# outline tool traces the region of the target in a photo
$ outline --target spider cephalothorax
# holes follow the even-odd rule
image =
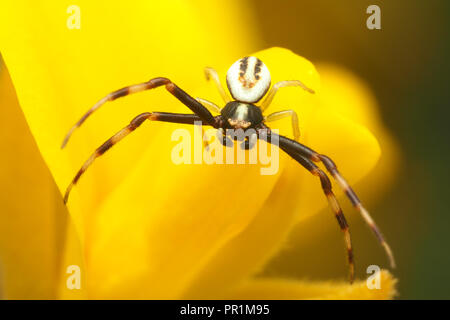
[[[260,109],[256,106],[252,104],[235,101],[232,101],[227,103],[221,111],[221,117],[225,120],[224,129],[243,129],[256,128],[263,122],[264,118],[262,113]]]
[[[298,80],[288,80],[275,83],[269,91],[271,80],[270,72],[263,62],[256,57],[245,57],[235,62],[227,72],[227,86],[234,100],[230,98],[221,85],[217,72],[211,68],[205,68],[206,79],[212,79],[226,104],[222,109],[212,102],[199,98],[195,99],[181,89],[169,79],[161,77],[152,79],[146,82],[126,87],[113,92],[101,99],[89,110],[82,117],[69,131],[63,142],[62,147],[66,144],[74,130],[80,126],[92,113],[105,103],[130,94],[162,86],[194,113],[188,114],[157,112],[148,112],[138,115],[125,127],[114,135],[96,150],[83,165],[67,188],[64,198],[66,204],[72,188],[95,159],[103,154],[114,145],[140,126],[145,120],[189,124],[201,122],[217,129],[223,139],[218,140],[226,146],[226,135],[229,130],[246,130],[253,129],[257,138],[266,138],[268,142],[278,141],[278,146],[312,174],[319,178],[324,193],[344,235],[348,256],[350,271],[350,281],[354,280],[354,271],[353,252],[348,225],[341,208],[332,190],[332,186],[328,175],[315,164],[321,162],[343,190],[354,207],[362,216],[374,233],[388,255],[392,268],[395,265],[392,252],[375,223],[353,190],[339,172],[334,162],[328,157],[313,150],[298,142],[300,134],[297,113],[292,110],[277,111],[264,117],[264,112],[270,104],[275,94],[280,88],[290,86],[298,86],[310,93],[315,92]],[[292,124],[294,139],[272,133],[266,123],[285,117],[290,117]],[[251,144],[245,143],[245,148],[251,148]],[[260,105],[255,104],[265,96]],[[214,117],[211,111],[219,114]],[[276,135],[276,139],[270,139]]]

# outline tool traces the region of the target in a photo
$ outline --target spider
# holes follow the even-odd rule
[[[169,122],[183,124],[193,124],[198,121],[218,129],[219,141],[226,147],[230,130],[246,130],[253,129],[258,139],[266,138],[269,143],[278,142],[278,146],[313,175],[319,178],[324,193],[343,233],[346,245],[350,283],[354,281],[354,261],[349,226],[335,195],[328,175],[315,164],[321,162],[343,190],[354,207],[361,215],[375,235],[387,254],[391,267],[395,267],[393,254],[382,234],[367,210],[363,206],[357,195],[339,172],[334,162],[328,157],[315,151],[299,142],[300,133],[297,113],[291,109],[272,113],[264,117],[264,112],[271,103],[275,95],[280,88],[292,86],[300,87],[312,94],[316,93],[298,80],[281,81],[274,84],[270,90],[271,78],[269,70],[261,60],[253,56],[249,56],[238,60],[227,70],[226,81],[232,100],[222,86],[217,73],[213,68],[205,67],[205,75],[207,80],[212,80],[226,104],[222,109],[212,102],[199,98],[195,99],[180,88],[168,78],[160,77],[154,78],[146,82],[125,87],[109,94],[100,100],[82,116],[80,120],[71,128],[65,137],[61,147],[64,148],[73,132],[95,111],[105,103],[131,94],[164,86],[168,92],[174,96],[191,110],[194,114],[189,114],[158,112],[146,112],[138,115],[125,127],[110,138],[98,148],[83,165],[67,188],[63,203],[67,203],[71,189],[97,157],[101,156],[109,149],[141,125],[145,120]],[[270,131],[266,123],[290,116],[294,140]],[[240,146],[246,149],[253,148],[248,139]],[[258,106],[256,105],[265,95],[265,99]],[[212,111],[220,114],[213,117]]]

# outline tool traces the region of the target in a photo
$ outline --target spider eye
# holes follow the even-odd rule
[[[244,57],[233,64],[227,72],[227,85],[231,94],[235,100],[248,103],[254,103],[260,100],[265,94],[270,87],[271,79],[269,70],[262,61],[255,57]]]

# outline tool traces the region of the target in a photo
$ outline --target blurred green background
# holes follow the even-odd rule
[[[396,254],[398,266],[394,273],[399,280],[398,287],[401,299],[450,299],[450,251],[450,216],[448,210],[448,170],[446,166],[449,153],[448,142],[450,135],[448,121],[450,54],[449,47],[450,31],[450,1],[422,1],[418,0],[374,1],[355,0],[349,1],[288,1],[250,0],[260,33],[267,47],[276,46],[287,47],[315,63],[325,61],[344,66],[365,80],[372,89],[378,101],[383,121],[396,139],[401,150],[401,161],[395,183],[382,199],[370,207]],[[310,229],[308,225],[317,224],[323,226],[308,243],[297,243],[277,257],[265,270],[265,274],[283,274],[300,277],[310,273],[315,278],[343,277],[346,265],[336,265],[336,261],[343,260],[340,235],[336,230],[335,221],[326,214],[319,214],[295,231],[300,233]],[[366,267],[374,263],[387,267],[386,260],[368,230],[355,214],[350,219],[355,245],[358,276],[364,276]],[[374,3],[381,8],[381,30],[369,30],[366,26],[366,8]],[[310,257],[305,263],[293,261],[306,254]],[[294,263],[284,263],[290,259]],[[352,209],[347,205],[347,212]],[[324,267],[317,268],[318,263]]]

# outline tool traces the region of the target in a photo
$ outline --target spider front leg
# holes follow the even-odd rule
[[[208,100],[202,98],[196,97],[196,100],[199,102],[211,112],[213,111],[219,114],[220,114],[221,110],[221,108],[214,103]]]
[[[281,81],[274,84],[270,91],[267,93],[266,97],[262,103],[260,107],[262,111],[263,111],[268,108],[272,101],[277,91],[281,88],[286,87],[297,86],[302,88],[310,93],[315,94],[314,90],[313,90],[309,88],[300,81],[298,80],[288,80],[284,81]]]
[[[102,155],[113,146],[136,129],[146,120],[167,122],[185,124],[194,124],[194,122],[203,120],[198,115],[194,114],[180,114],[174,113],[152,112],[146,112],[137,116],[125,127],[110,138],[98,148],[96,150],[83,165],[67,188],[64,197],[64,203],[67,203],[70,192],[73,187],[78,181],[83,174],[94,161],[98,157]]]
[[[293,110],[285,110],[283,111],[275,112],[265,117],[265,122],[270,122],[282,119],[286,117],[291,117],[293,134],[294,136],[294,140],[299,141],[300,137],[300,133],[298,116],[296,112]]]
[[[208,80],[212,79],[215,84],[221,96],[225,103],[227,103],[231,101],[231,99],[226,92],[221,84],[219,77],[217,73],[214,69],[210,67],[206,67],[204,70],[206,79]]]
[[[150,80],[146,82],[125,87],[109,94],[100,100],[83,115],[80,119],[68,132],[63,141],[61,148],[64,148],[75,129],[81,126],[84,121],[95,111],[108,101],[112,101],[130,94],[152,89],[162,86],[165,86],[168,92],[174,96],[200,117],[203,122],[210,125],[215,125],[215,119],[211,113],[199,102],[186,93],[169,79],[167,78],[159,77]]]
[[[315,162],[322,162],[329,173],[330,173],[340,186],[354,207],[361,215],[372,231],[387,254],[391,267],[395,269],[395,262],[393,253],[379,229],[367,210],[363,206],[356,194],[339,172],[336,165],[329,157],[320,154],[298,142],[283,136],[278,136],[279,140],[279,147],[288,153],[297,153],[309,160]],[[271,133],[272,136],[276,134]]]

